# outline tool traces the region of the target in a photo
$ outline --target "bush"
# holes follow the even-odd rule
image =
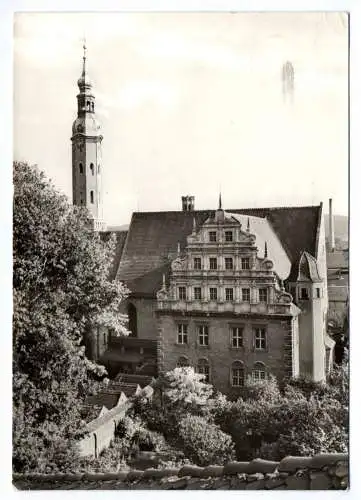
[[[222,464],[234,457],[234,446],[231,437],[223,432],[217,425],[207,422],[207,420],[199,416],[188,415],[181,420],[179,427],[179,433],[183,449],[185,456],[193,462],[199,465]]]

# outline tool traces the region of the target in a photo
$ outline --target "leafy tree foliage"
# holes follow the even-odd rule
[[[13,404],[14,408],[13,443],[13,464],[16,471],[43,470],[51,455],[62,455],[62,444],[81,435],[84,429],[80,414],[82,402],[90,391],[96,389],[98,382],[104,377],[105,369],[88,360],[85,350],[90,355],[94,328],[109,327],[121,334],[126,334],[125,318],[118,314],[118,307],[127,292],[121,283],[107,280],[115,246],[114,239],[104,242],[89,229],[86,211],[70,206],[65,197],[57,193],[44,175],[35,168],[23,163],[14,163],[13,270],[14,305],[13,324]]]

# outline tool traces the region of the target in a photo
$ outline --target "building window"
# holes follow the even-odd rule
[[[233,301],[233,288],[227,288],[225,289],[226,301]]]
[[[240,361],[236,361],[232,364],[231,371],[231,383],[233,387],[242,387],[244,384],[244,369],[243,365]]]
[[[265,366],[264,364],[260,362],[256,362],[252,371],[252,379],[255,381],[262,381],[266,379],[266,371]]]
[[[259,289],[259,302],[268,302],[268,289],[266,288],[263,288]]]
[[[130,337],[137,337],[137,310],[135,306],[131,303],[129,303],[128,308],[128,327],[131,333],[130,332]]]
[[[193,263],[194,261],[194,269],[200,270],[201,268],[201,258],[197,257],[195,257]]]
[[[250,302],[250,289],[248,288],[242,288],[242,301],[245,302]]]
[[[233,268],[233,258],[231,257],[226,257],[225,260],[225,269],[228,270],[232,270]]]
[[[210,266],[210,270],[216,270],[217,268],[217,258],[211,257],[209,260]]]
[[[92,189],[90,192],[90,201],[93,205],[94,201],[94,192]]]
[[[245,270],[250,269],[250,258],[246,257],[245,258],[241,258],[241,266],[242,270]]]
[[[79,173],[82,174],[83,174],[83,166],[81,162],[79,165]]]
[[[94,164],[92,163],[90,163],[90,169],[92,173],[93,177],[94,175]]]
[[[186,300],[186,287],[182,286],[180,287],[178,287],[178,296],[179,300]]]
[[[217,235],[216,231],[210,231],[209,234],[209,241],[212,242],[216,242],[217,240],[216,235],[217,237]]]
[[[316,298],[319,298],[317,299],[321,298],[321,290],[320,288],[316,288]]]
[[[91,103],[91,109],[93,113],[94,111],[94,102]]]
[[[231,344],[232,348],[241,348],[243,345],[243,328],[239,327],[231,327]]]
[[[204,375],[204,381],[205,383],[209,383],[210,379],[210,369],[208,361],[205,359],[203,358],[199,360],[197,366],[197,372],[200,374]]]
[[[188,358],[184,356],[182,356],[178,359],[177,363],[177,367],[180,368],[189,367],[190,365]]]
[[[201,300],[201,287],[194,287],[194,299],[197,300]]]
[[[300,293],[301,291],[301,297],[299,297],[303,300],[308,300],[309,298],[309,293],[307,288],[301,288]]]
[[[188,340],[188,325],[186,324],[178,324],[178,344],[187,344]]]
[[[200,346],[208,346],[209,344],[209,335],[208,326],[206,325],[199,325],[198,328],[198,342]]]
[[[217,299],[217,288],[210,288],[210,300],[212,300],[216,301]]]
[[[231,231],[225,231],[225,241],[228,242],[232,242],[233,240],[233,232]]]
[[[264,328],[255,328],[254,333],[254,346],[255,350],[265,350],[266,348],[266,329]]]

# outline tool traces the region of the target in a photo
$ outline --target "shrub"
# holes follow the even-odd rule
[[[193,462],[199,465],[222,464],[234,457],[234,446],[231,437],[223,432],[217,425],[208,423],[205,418],[199,416],[189,415],[181,420],[179,427],[179,433],[183,449],[185,456]]]

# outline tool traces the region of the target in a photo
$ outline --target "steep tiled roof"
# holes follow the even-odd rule
[[[119,265],[127,234],[127,231],[106,231],[101,233],[100,232],[102,240],[105,240],[109,238],[111,234],[115,234],[116,238],[116,243],[115,254],[113,259],[112,266],[110,272],[110,278],[113,279],[115,278]]]
[[[349,483],[348,458],[346,454],[320,454],[313,457],[287,457],[279,462],[256,459],[249,462],[231,462],[222,467],[218,465],[203,467],[187,465],[181,468],[130,470],[113,473],[43,474],[13,474],[13,483],[19,490],[69,490],[74,489],[83,490],[128,490],[139,489],[146,490],[150,489],[159,490],[200,490],[204,489],[213,490],[310,490],[348,489]]]
[[[156,290],[160,288],[163,274],[169,272],[169,262],[176,257],[178,242],[182,251],[186,246],[186,237],[192,233],[194,219],[198,228],[205,222],[207,218],[214,215],[214,210],[198,210],[200,211],[146,212],[137,212],[133,214],[122,256],[116,276],[119,280],[126,282],[131,290],[137,293],[154,296]],[[306,250],[312,255],[316,255],[317,248],[318,230],[322,205],[317,206],[244,209],[225,210],[230,213],[267,218],[281,242],[293,265],[297,262],[302,252]]]

